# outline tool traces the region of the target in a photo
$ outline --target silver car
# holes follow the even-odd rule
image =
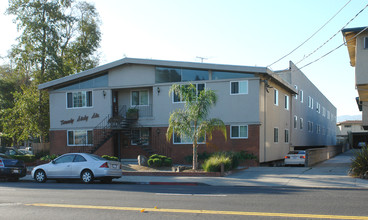
[[[31,174],[34,179],[38,182],[42,183],[49,179],[54,179],[58,180],[63,179],[81,179],[85,183],[90,183],[97,179],[107,183],[111,182],[113,178],[120,178],[122,175],[121,163],[116,161],[109,161],[99,156],[93,154],[81,153],[69,153],[63,155],[59,157],[47,164],[41,165],[34,167]]]

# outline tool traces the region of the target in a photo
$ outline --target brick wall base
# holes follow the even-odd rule
[[[227,141],[224,137],[221,132],[217,131],[213,133],[213,139],[208,141],[204,144],[200,144],[198,147],[198,154],[202,154],[204,152],[210,153],[222,151],[232,151],[236,152],[245,151],[253,154],[258,157],[259,155],[259,125],[248,125],[248,139],[230,139],[230,126],[227,126]],[[189,164],[185,159],[187,157],[191,157],[192,153],[192,144],[173,144],[172,138],[169,143],[166,139],[166,133],[167,127],[150,128],[150,146],[155,153],[167,156],[172,158],[174,163],[179,164]],[[120,150],[118,148],[118,136],[113,137],[94,153],[98,155],[106,155],[119,156],[118,153],[120,152],[120,157],[128,159],[136,159],[138,155],[144,155],[148,157],[150,155],[140,146],[131,145],[130,140],[129,140],[121,134],[120,143]],[[90,147],[73,147],[67,146],[67,131],[50,131],[50,140],[51,144],[50,151],[51,154],[61,154],[71,152],[86,152],[92,148]],[[251,163],[254,165],[258,165],[258,160]]]

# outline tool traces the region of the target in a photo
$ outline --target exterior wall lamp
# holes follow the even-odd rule
[[[159,96],[160,90],[160,89],[161,88],[157,87],[157,92]]]
[[[103,90],[103,95],[105,99],[106,96],[106,92],[107,91]]]

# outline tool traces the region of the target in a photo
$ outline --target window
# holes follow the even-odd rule
[[[184,135],[179,135],[174,132],[173,133],[173,138],[174,144],[193,144],[193,142],[192,138],[188,137]],[[199,143],[197,144],[204,144],[205,142],[205,137],[200,137],[202,138],[199,138],[197,142]]]
[[[278,143],[278,128],[274,128],[274,142],[277,143]]]
[[[298,86],[296,85],[294,85],[294,87],[296,91],[297,93],[298,91]],[[298,99],[298,94],[295,94],[294,98],[297,99]]]
[[[201,91],[205,90],[205,84],[203,83],[199,83],[201,84],[193,84],[196,88],[196,96],[199,96],[200,92],[203,92]],[[173,103],[183,103],[185,102],[180,95],[181,94],[177,94],[173,92]],[[188,86],[186,85],[181,85],[184,86]]]
[[[364,49],[368,49],[368,37],[364,37]]]
[[[309,132],[313,132],[313,122],[308,121],[308,130]]]
[[[316,106],[316,110],[319,114],[321,112],[320,108],[321,108],[319,103],[317,101]]]
[[[172,68],[160,67],[156,67],[155,76],[155,83],[179,82],[194,81],[205,80],[209,80],[209,74],[207,70],[190,69]]]
[[[79,146],[92,145],[93,143],[93,139],[92,130],[72,130],[67,132],[68,134],[67,139],[68,137],[68,146]]]
[[[298,116],[294,115],[294,129],[297,129],[297,117]]]
[[[289,143],[289,130],[285,129],[284,138],[285,143]]]
[[[212,71],[212,80],[226,79],[239,78],[250,78],[255,77],[255,75],[251,73],[244,73],[230,72],[216,71]]]
[[[313,109],[313,98],[309,96],[308,97],[308,107],[312,109]]]
[[[242,81],[230,82],[231,85],[230,94],[234,95],[237,94],[248,94],[248,81],[246,80],[244,81]]]
[[[304,97],[303,90],[300,90],[299,95],[300,93],[300,102],[303,103],[304,102],[304,98],[302,97]]]
[[[67,108],[81,108],[92,107],[92,91],[80,91],[78,92],[68,92],[67,95]]]
[[[55,164],[65,163],[69,163],[74,161],[73,160],[75,156],[76,155],[73,154],[69,155],[65,155],[60,157],[55,160],[54,159]]]
[[[238,126],[231,126],[231,138],[237,139],[237,138],[239,139],[244,138],[248,138],[248,126],[246,125],[242,125]]]
[[[300,128],[302,131],[303,127],[303,118],[300,118]]]
[[[277,107],[278,105],[278,90],[276,89],[274,89],[274,103]]]
[[[137,91],[132,91],[131,94],[131,105],[134,106],[148,106],[149,104],[149,94],[148,90],[139,90]]]
[[[148,145],[149,143],[149,128],[142,128],[140,129],[133,129],[132,132],[131,145]]]
[[[285,100],[284,106],[286,110],[289,110],[289,96],[287,95],[286,94],[284,98]]]
[[[86,160],[83,156],[79,155],[76,155],[73,161],[74,162],[85,162]]]

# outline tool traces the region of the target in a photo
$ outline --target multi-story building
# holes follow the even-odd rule
[[[357,102],[360,110],[362,112],[363,128],[368,131],[368,61],[368,27],[359,27],[357,28],[351,28],[343,29],[342,33],[346,43],[349,55],[351,67],[355,67],[355,83],[358,94]]]
[[[341,144],[345,146],[347,145],[351,148],[357,148],[359,144],[359,143],[363,142],[368,144],[368,131],[364,130],[362,125],[362,121],[360,120],[349,120],[337,123],[336,128],[337,144]]]
[[[140,154],[146,155],[153,152],[170,156],[176,162],[184,163],[184,158],[192,154],[192,145],[189,139],[174,135],[170,142],[167,142],[165,136],[170,115],[173,110],[183,107],[183,103],[178,96],[169,93],[169,89],[174,83],[183,84],[193,83],[199,90],[214,89],[219,98],[216,106],[211,109],[210,116],[222,119],[227,127],[227,140],[218,132],[211,141],[207,139],[199,145],[199,152],[232,151],[244,151],[257,155],[259,164],[283,159],[286,153],[295,146],[319,146],[335,144],[336,109],[292,62],[289,71],[274,72],[265,67],[256,67],[144,59],[125,58],[120,60],[79,73],[39,85],[39,89],[50,91],[50,131],[51,153],[58,154],[73,151],[82,151],[113,155],[123,158],[135,158]]]

